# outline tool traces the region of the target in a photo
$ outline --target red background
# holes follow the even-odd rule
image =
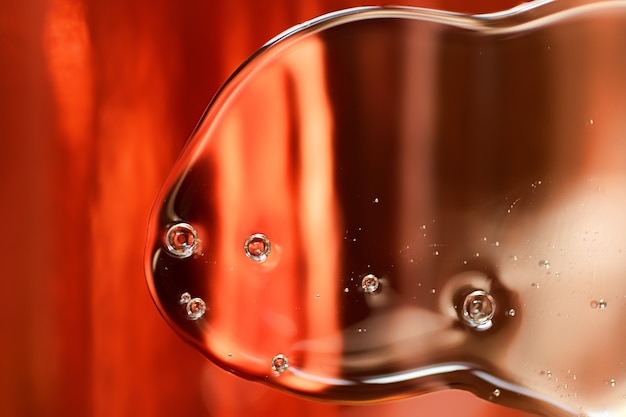
[[[180,2],[164,0],[31,0],[0,0],[0,132],[2,179],[0,262],[2,278],[0,370],[0,416],[176,416],[190,414],[205,416],[455,416],[523,416],[520,412],[508,411],[459,392],[432,394],[417,399],[370,407],[343,407],[305,401],[238,379],[214,367],[180,340],[166,325],[151,302],[143,277],[142,258],[147,219],[153,200],[171,164],[218,87],[239,64],[266,41],[290,26],[329,11],[363,4],[355,0],[264,0],[187,0]],[[466,12],[490,12],[508,8],[518,2],[507,0],[422,0],[408,4]]]

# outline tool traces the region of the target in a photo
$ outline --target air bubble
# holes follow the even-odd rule
[[[490,294],[483,290],[475,290],[466,295],[463,304],[462,316],[465,322],[469,325],[480,330],[485,330],[491,327],[496,305],[494,299]]]
[[[510,308],[507,312],[507,315],[510,317],[515,317],[516,313],[516,310],[514,308]]]
[[[194,228],[188,223],[181,222],[172,225],[167,231],[165,237],[165,246],[168,252],[173,256],[180,258],[186,258],[192,255],[198,244],[198,237]]]
[[[369,275],[364,276],[362,280],[361,285],[362,289],[367,293],[374,293],[379,287],[379,280],[376,276],[372,274],[367,274]]]
[[[539,266],[545,269],[550,269],[550,262],[547,260],[542,260],[540,261],[539,262]]]
[[[592,300],[590,304],[591,308],[595,309],[597,308],[602,309],[606,309],[608,304],[607,301],[602,298],[598,300]]]
[[[271,364],[271,368],[274,372],[281,373],[282,373],[287,370],[288,366],[289,366],[287,357],[283,354],[279,354],[273,357]]]
[[[200,318],[205,314],[206,310],[206,305],[204,301],[200,298],[193,298],[186,304],[187,317],[192,320],[196,320]]]
[[[494,389],[492,393],[494,397],[499,397],[501,395],[501,391],[498,389]]]
[[[270,254],[271,248],[271,244],[269,239],[263,234],[257,233],[249,236],[245,241],[244,245],[244,249],[246,256],[250,259],[255,262],[264,262]]]
[[[179,304],[184,305],[182,304],[187,304],[191,299],[191,295],[187,292],[184,293],[180,295]]]

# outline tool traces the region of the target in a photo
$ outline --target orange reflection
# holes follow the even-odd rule
[[[404,415],[456,416],[459,412],[450,402],[469,403],[464,415],[522,416],[469,398],[466,394],[449,393],[386,406],[354,409],[306,402],[230,376],[218,370],[178,339],[158,316],[145,287],[141,262],[147,217],[157,191],[175,157],[213,92],[232,70],[265,41],[289,26],[327,11],[362,4],[355,0],[294,2],[277,0],[262,3],[242,0],[227,2],[145,0],[135,1],[58,0],[47,2],[1,2],[0,24],[0,122],[3,146],[2,165],[10,175],[2,182],[4,235],[21,239],[3,239],[1,246],[5,299],[3,303],[0,416],[172,416],[190,412],[210,416],[235,416]],[[414,5],[472,11],[485,11],[510,7],[514,2],[502,0],[470,2],[454,0],[419,2]],[[299,197],[297,204],[307,206],[308,198],[321,198],[330,205],[326,188],[310,188],[319,178],[303,172],[303,189],[317,190]],[[316,240],[328,232],[306,225]],[[228,158],[225,174],[236,166],[237,157]],[[278,187],[276,198],[285,198]]]
[[[338,300],[330,299],[338,265],[337,221],[332,179],[331,117],[324,91],[323,50],[319,40],[311,39],[302,44],[297,58],[274,70],[254,74],[255,83],[218,118],[223,125],[216,134],[198,133],[199,137],[210,138],[216,144],[217,198],[221,241],[211,245],[218,248],[225,269],[217,271],[214,276],[230,278],[220,285],[221,291],[211,302],[215,317],[214,327],[224,333],[231,349],[248,353],[251,349],[261,355],[244,359],[250,362],[246,368],[258,369],[263,375],[269,365],[260,358],[272,358],[282,346],[292,346],[297,340],[318,339],[336,333],[338,324],[333,313]],[[252,272],[245,268],[237,268],[242,241],[230,241],[237,236],[247,236],[262,231],[247,228],[249,224],[257,224],[263,231],[271,231],[272,259]],[[324,303],[313,303],[311,308],[299,312],[297,321],[291,320],[301,303],[301,294],[309,292],[325,298]],[[207,336],[207,348],[222,358],[228,354],[221,342]],[[330,256],[318,260],[315,242],[323,242]],[[255,305],[243,306],[232,300],[253,299]],[[305,390],[323,389],[317,382],[310,382],[313,386],[299,388]],[[267,282],[266,268],[275,268],[271,282]],[[296,361],[305,367],[311,358],[301,357]],[[298,149],[299,160],[294,165],[293,158],[294,147]],[[266,184],[271,184],[272,194],[267,196]],[[292,133],[292,126],[300,127],[297,136]],[[310,355],[310,350],[301,347],[296,349]],[[273,331],[270,335],[264,330],[265,326]],[[242,194],[250,203],[241,200]],[[272,161],[263,165],[258,161]],[[339,364],[335,357],[331,362]],[[339,372],[328,369],[331,374]]]

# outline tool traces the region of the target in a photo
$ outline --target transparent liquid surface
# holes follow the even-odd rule
[[[623,416],[626,412],[626,76],[626,3],[620,2],[573,4],[530,4],[512,12],[476,18],[414,9],[359,9],[326,17],[276,39],[241,67],[216,97],[167,180],[151,216],[146,255],[149,286],[157,306],[171,326],[219,366],[240,376],[314,399],[356,403],[383,401],[452,387],[466,389],[487,400],[547,416]]]

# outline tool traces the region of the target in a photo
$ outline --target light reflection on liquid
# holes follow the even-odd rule
[[[618,42],[608,42],[602,52],[593,47],[611,33],[620,33],[626,10],[622,3],[604,11],[598,4],[564,11],[545,3],[545,9],[475,19],[399,9],[372,9],[336,14],[272,45],[239,70],[218,96],[167,181],[152,217],[147,254],[150,290],[167,321],[212,361],[236,374],[315,399],[362,403],[395,399],[453,387],[466,389],[490,401],[551,416],[622,412],[623,400],[614,389],[622,377],[621,333],[604,334],[607,327],[615,329],[623,308],[603,294],[623,294],[626,237],[618,226],[625,202],[626,146],[619,133],[625,130],[620,111],[626,107],[626,89],[621,75],[626,59]],[[177,217],[195,226],[205,248],[187,261],[172,258],[161,250],[164,227]],[[182,321],[176,300],[182,290],[200,294],[207,302],[207,314],[197,322]],[[240,242],[259,233],[269,237],[272,250],[262,263],[252,264]],[[610,339],[603,357],[581,366],[602,337]],[[590,296],[603,300],[600,309],[590,308]],[[593,326],[603,312],[603,326]]]

